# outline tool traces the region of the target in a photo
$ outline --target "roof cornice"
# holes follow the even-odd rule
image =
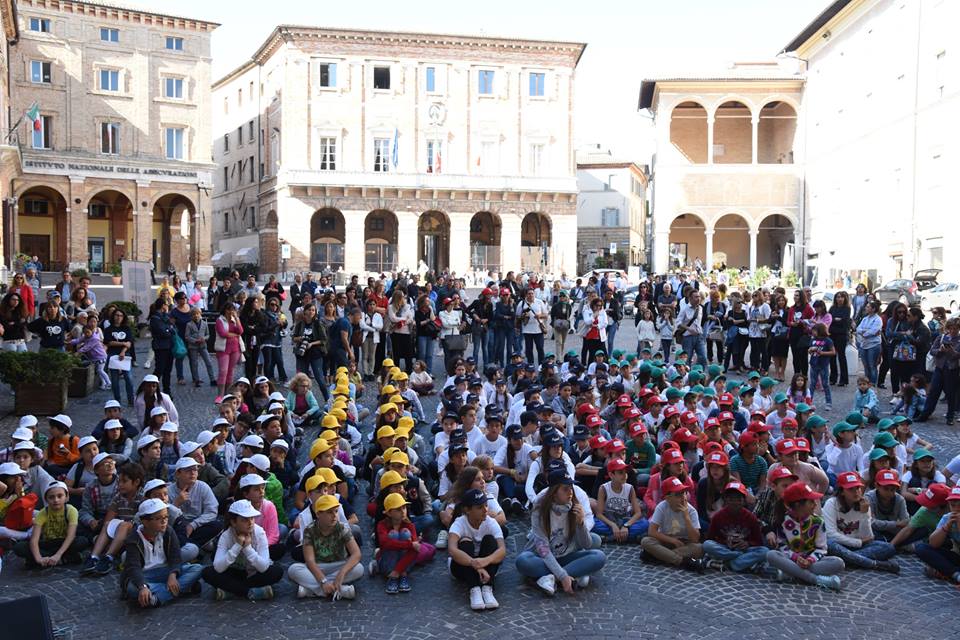
[[[30,7],[73,14],[126,19],[145,24],[170,28],[192,29],[199,31],[212,31],[221,25],[217,23],[200,19],[181,16],[177,16],[124,6],[108,2],[95,2],[88,0],[17,0],[22,8]]]

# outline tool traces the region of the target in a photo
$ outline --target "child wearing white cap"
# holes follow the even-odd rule
[[[0,463],[0,521],[4,523],[0,528],[0,543],[22,540],[29,538],[35,504],[37,500],[32,494],[25,495],[23,487],[23,477],[25,473],[15,462]],[[11,511],[12,505],[22,499],[19,505]],[[12,513],[13,517],[7,518],[8,513]]]
[[[14,546],[14,552],[24,559],[27,568],[45,568],[67,563],[78,564],[81,560],[80,552],[89,545],[87,538],[77,535],[78,523],[77,509],[68,503],[67,487],[64,483],[54,481],[44,490],[44,499],[46,506],[35,515],[30,539],[17,542]]]
[[[171,471],[170,476],[167,480],[172,480],[172,469],[180,458],[183,457],[179,440],[179,428],[177,424],[167,421],[160,428],[158,436],[160,439],[161,448],[160,461],[168,467]]]
[[[135,459],[144,467],[147,480],[158,478],[167,481],[169,474],[167,467],[160,460],[161,445],[158,437],[148,433],[144,433],[137,442]]]
[[[186,533],[187,522],[183,517],[182,510],[170,503],[167,483],[159,479],[153,479],[147,481],[143,489],[143,500],[154,498],[159,499],[166,504],[167,508],[169,523],[176,535],[180,545],[182,562],[191,562],[199,556],[200,550],[198,546],[190,542]]]
[[[183,511],[183,516],[187,522],[186,533],[191,542],[201,547],[214,538],[222,529],[222,523],[217,519],[218,503],[209,485],[198,479],[199,470],[197,461],[192,458],[186,457],[179,459],[175,467],[174,481],[169,484],[168,489],[171,502]]]
[[[126,431],[122,423],[116,419],[109,419],[104,424],[103,434],[98,443],[99,449],[114,456],[119,461],[125,461],[132,458],[134,450],[134,441]]]
[[[198,478],[209,485],[219,504],[223,504],[229,492],[230,486],[229,478],[223,474],[208,462],[202,448],[198,442],[186,441],[181,444],[181,450],[184,456],[192,458],[198,462]]]
[[[24,492],[33,493],[43,502],[43,495],[45,488],[55,479],[41,467],[35,463],[37,452],[35,444],[29,441],[21,441],[14,446],[13,461],[26,473],[23,477],[23,484]]]
[[[108,454],[102,452],[93,458],[92,463],[96,477],[96,480],[86,485],[82,500],[82,505],[79,511],[80,530],[83,535],[93,537],[101,530],[109,506],[118,490],[118,479],[115,460]]]
[[[71,434],[72,422],[70,416],[60,414],[49,418],[50,437],[46,449],[46,460],[43,465],[52,476],[59,477],[66,473],[72,465],[80,459],[78,448],[79,437]]]
[[[121,582],[121,593],[142,607],[158,607],[186,593],[200,593],[201,565],[184,562],[181,553],[181,546],[170,522],[168,505],[160,499],[152,498],[141,502],[136,514],[140,523],[134,535],[129,535],[126,544],[126,556]]]
[[[112,420],[118,420],[121,424],[128,437],[135,442],[140,434],[140,428],[133,424],[123,416],[122,406],[118,400],[110,399],[104,403],[103,407],[104,417],[99,421],[90,434],[99,440],[104,436],[104,427],[107,421]]]
[[[269,547],[264,530],[254,521],[260,514],[248,500],[238,500],[231,504],[227,516],[227,526],[219,538],[213,564],[204,568],[202,572],[202,579],[215,588],[215,600],[223,600],[233,596],[255,600],[268,600],[273,598],[273,586],[284,576],[282,568],[272,563],[269,554]]]
[[[84,436],[78,443],[80,458],[67,473],[64,480],[68,487],[70,503],[79,509],[82,505],[82,498],[85,487],[90,482],[96,479],[93,467],[92,461],[100,452],[96,438],[92,436]]]
[[[20,421],[20,425],[14,431],[11,437],[11,445],[1,450],[0,451],[0,463],[13,462],[14,450],[17,443],[26,441],[34,443],[36,439],[35,427],[25,426],[24,421],[28,418],[32,419],[34,426],[37,420],[32,416],[24,416]],[[36,450],[36,459],[38,463],[43,461],[43,449],[38,447]],[[44,448],[46,445],[46,440],[44,437]]]
[[[86,561],[80,573],[106,575],[114,569],[114,561],[133,527],[133,521],[142,498],[142,489],[144,482],[144,470],[138,463],[126,463],[118,469],[117,491],[109,505],[100,532],[95,541],[91,554]]]
[[[179,423],[179,417],[176,407],[169,395],[160,391],[160,382],[156,375],[150,374],[144,376],[138,388],[134,402],[134,413],[139,421],[142,430],[150,423],[151,410],[157,406],[162,406],[167,412],[168,420],[175,423]]]
[[[239,499],[249,500],[252,506],[261,513],[255,518],[255,522],[264,530],[269,547],[269,553],[271,560],[276,561],[283,557],[286,549],[281,536],[276,507],[273,503],[265,499],[266,479],[255,473],[249,473],[240,478],[239,485]]]

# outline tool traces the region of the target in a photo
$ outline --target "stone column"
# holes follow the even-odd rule
[[[278,232],[276,228],[264,228],[260,230],[259,239],[259,263],[261,276],[279,273],[281,269],[279,256],[280,252],[278,238]]]
[[[656,231],[654,235],[653,250],[653,269],[655,273],[665,273],[669,267],[669,230]]]
[[[287,263],[286,269],[292,272],[309,270],[310,266],[311,249],[310,242],[310,220],[313,213],[313,208],[297,198],[290,197],[285,187],[277,193],[276,210],[278,218],[278,242],[291,244],[291,256]]]
[[[714,144],[714,129],[715,117],[709,116],[707,122],[708,126],[707,137],[707,164],[714,164],[714,154],[713,150]]]
[[[418,217],[415,213],[407,211],[394,212],[398,222],[397,245],[397,270],[409,269],[412,273],[417,270],[418,262]]]
[[[362,274],[365,270],[365,218],[368,212],[361,210],[344,210],[342,213],[345,223],[344,248],[344,271],[348,274]]]
[[[190,230],[190,263],[199,281],[202,274],[208,278],[213,275],[213,268],[211,264],[212,246],[211,230],[212,226],[212,203],[209,189],[199,187],[197,191],[195,209]]]
[[[87,242],[88,235],[87,230],[87,209],[77,204],[76,200],[84,201],[84,179],[71,176],[69,190],[67,206],[66,243],[66,267],[71,270],[78,269],[87,269],[89,260]]]
[[[758,230],[749,230],[749,237],[750,241],[749,246],[749,264],[751,272],[755,272],[757,268],[757,244]]]
[[[452,212],[448,214],[450,218],[449,251],[449,269],[461,277],[468,271],[470,265],[470,223],[473,214],[469,212]]]
[[[152,262],[153,258],[152,249],[152,230],[153,216],[152,211],[149,207],[152,191],[148,182],[136,181],[136,200],[133,204],[133,245],[127,255],[131,260]],[[161,265],[153,265],[158,270],[162,269]]]
[[[758,164],[758,131],[759,117],[753,117],[751,121],[752,125],[752,164]]]
[[[705,266],[707,270],[712,269],[713,262],[712,259],[713,252],[714,230],[712,228],[705,230],[705,257],[704,255]]]

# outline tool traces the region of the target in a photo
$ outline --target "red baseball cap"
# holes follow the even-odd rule
[[[721,451],[715,451],[706,455],[704,459],[705,464],[716,464],[726,466],[729,464],[729,458],[725,452]]]
[[[679,450],[679,443],[672,440],[668,440],[663,442],[661,446],[661,453],[664,453],[667,449],[674,450]]]
[[[781,420],[780,424],[781,428],[789,426],[798,427],[798,423],[795,418],[790,417],[786,417]]]
[[[723,411],[718,414],[717,418],[719,422],[731,421],[735,421],[735,417],[733,413],[729,411]]]
[[[720,442],[712,441],[707,441],[702,447],[704,455],[708,454],[714,451],[723,451],[724,447]]]
[[[728,482],[724,488],[724,492],[731,491],[735,491],[741,494],[745,497],[747,496],[747,489],[745,485],[738,481],[732,481]]]
[[[810,453],[811,449],[810,442],[805,438],[799,437],[795,439],[798,451]]]
[[[640,410],[635,406],[631,405],[624,413],[624,418],[629,420],[634,419],[641,416]]]
[[[684,492],[687,488],[684,482],[675,477],[669,477],[661,483],[661,492],[665,495]]]
[[[837,480],[837,485],[844,489],[865,486],[859,474],[852,472],[845,472],[838,475]]]
[[[745,431],[740,434],[739,439],[739,444],[741,448],[753,443],[755,443],[759,440],[755,432],[749,431]]]
[[[611,472],[625,470],[630,466],[626,462],[620,459],[615,458],[608,461],[606,466],[609,473]]]
[[[772,431],[772,427],[768,425],[761,421],[754,421],[749,424],[748,430],[755,433],[770,432]]]
[[[650,395],[645,401],[645,405],[648,409],[655,405],[662,405],[666,402],[662,398],[656,395]]]
[[[653,394],[655,395],[653,391],[647,387],[642,387],[637,394],[640,399],[645,398]]]
[[[770,472],[768,476],[768,481],[772,483],[778,480],[786,478],[792,478],[795,480],[799,477],[785,466],[779,465]]]
[[[481,295],[494,295],[494,290],[493,290],[488,287],[482,290]]]
[[[798,481],[787,487],[782,497],[784,503],[789,504],[795,502],[806,500],[818,500],[824,495],[816,492],[808,485],[802,481]]]
[[[789,455],[790,454],[799,451],[796,441],[792,439],[782,439],[776,445],[776,451],[779,456]]]
[[[616,407],[628,407],[633,406],[633,402],[628,394],[622,394],[617,398],[616,403]]]
[[[618,439],[613,439],[608,442],[605,447],[608,452],[624,451],[626,447],[622,440]]]
[[[679,409],[672,405],[670,405],[665,409],[663,414],[664,418],[670,418],[680,413]]]
[[[758,419],[759,422],[764,422],[767,414],[762,411],[758,410],[751,413],[751,419]]]
[[[951,490],[949,494],[946,498],[946,501],[960,500],[960,487],[955,486]]]
[[[501,296],[510,295],[511,291],[507,288],[505,287],[500,289],[499,294]]]
[[[646,427],[642,422],[636,422],[630,426],[629,431],[629,437],[634,438],[640,435],[649,433]]]
[[[734,402],[733,396],[728,393],[722,393],[718,398],[717,402],[719,406],[726,406],[724,405],[732,406]]]
[[[900,487],[900,478],[896,470],[886,469],[878,472],[875,477],[874,481],[877,486],[893,486]]]
[[[604,420],[600,416],[596,414],[591,414],[586,417],[585,423],[587,427],[596,427],[604,425]]]
[[[916,496],[916,502],[922,506],[929,508],[937,508],[944,504],[951,492],[950,488],[946,485],[941,483],[932,483],[922,492]]]
[[[451,298],[447,297],[444,297],[441,302],[442,306],[446,306],[446,305],[451,303],[452,302]]]
[[[688,429],[684,427],[682,427],[675,430],[672,437],[673,440],[681,443],[686,442],[694,442],[699,438],[695,435]]]
[[[594,414],[598,413],[598,409],[594,405],[587,403],[582,403],[576,408],[576,412],[578,415],[589,414]]]
[[[681,423],[686,425],[690,425],[698,423],[698,417],[696,413],[689,411],[685,411],[681,416]]]
[[[707,419],[704,424],[703,429],[706,430],[712,428],[719,428],[720,424],[719,420],[715,417]]]
[[[588,440],[589,445],[591,449],[600,449],[605,448],[609,441],[608,439],[601,434],[599,434],[592,437]]]
[[[661,464],[664,465],[685,462],[684,455],[677,449],[671,448],[663,451],[661,455]]]

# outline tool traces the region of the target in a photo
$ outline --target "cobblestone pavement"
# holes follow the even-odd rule
[[[292,584],[284,578],[272,603],[212,602],[209,589],[159,610],[136,611],[118,598],[117,574],[103,578],[80,578],[75,566],[30,573],[12,554],[7,556],[0,582],[0,601],[42,593],[48,597],[54,624],[76,638],[107,637],[149,640],[180,636],[184,629],[207,638],[270,637],[279,639],[338,638],[573,638],[726,638],[765,637],[871,638],[913,635],[917,628],[946,630],[955,627],[960,591],[922,576],[922,565],[912,556],[901,556],[901,576],[851,569],[843,575],[844,590],[839,594],[792,584],[780,584],[758,576],[714,573],[698,576],[640,562],[638,546],[607,546],[608,562],[586,591],[549,598],[519,576],[512,561],[523,546],[528,525],[513,518],[510,523],[508,558],[497,577],[496,593],[501,605],[498,611],[475,613],[468,609],[466,591],[448,576],[446,552],[440,552],[430,566],[412,572],[412,594],[385,595],[381,578],[359,581],[356,601],[296,600]],[[211,388],[175,387],[174,398],[181,415],[181,430],[190,438],[214,417]],[[958,429],[943,425],[942,410],[931,422],[917,426],[917,431],[937,445],[936,452],[941,465],[960,452]],[[71,399],[68,409],[79,435],[85,435],[102,413],[100,408],[110,392],[98,391],[87,399]],[[0,442],[6,442],[15,424],[11,395],[0,392]],[[852,405],[853,386],[835,390],[833,420],[841,418]],[[631,319],[625,321],[616,346],[629,349],[636,341]],[[427,399],[425,410],[433,410],[436,400]],[[365,561],[370,559],[369,543],[363,548]],[[580,341],[574,338],[568,348],[578,348]],[[363,526],[369,531],[369,520],[362,514]]]

